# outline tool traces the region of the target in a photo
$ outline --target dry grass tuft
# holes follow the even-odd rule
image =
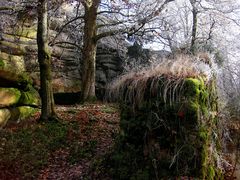
[[[195,78],[202,77],[207,83],[213,75],[213,71],[211,69],[211,59],[209,55],[201,53],[196,56],[181,54],[177,55],[174,59],[164,59],[160,62],[155,61],[148,67],[142,69],[138,71],[134,70],[130,72],[123,75],[108,85],[107,99],[115,101],[118,100],[123,100],[131,103],[135,105],[139,104],[143,99],[145,95],[152,97],[159,95],[163,98],[164,102],[167,102],[171,104],[178,99],[185,79],[189,77]]]

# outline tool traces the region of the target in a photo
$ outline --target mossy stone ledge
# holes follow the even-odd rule
[[[22,120],[26,119],[34,113],[39,110],[40,102],[40,97],[38,92],[33,88],[31,78],[25,73],[17,74],[13,74],[15,73],[3,70],[0,70],[0,127],[4,127],[7,123],[11,122],[15,122],[16,123]]]
[[[0,88],[0,99],[1,99],[0,103],[0,107],[6,107],[11,106],[18,103],[19,100],[21,96],[21,94],[20,90],[19,90],[15,88]]]
[[[164,75],[162,75],[157,78],[152,78],[145,79],[144,88],[137,86],[134,77],[125,81],[125,86],[122,86],[121,115],[120,125],[121,129],[121,134],[114,153],[111,158],[113,165],[118,164],[113,171],[113,176],[125,176],[121,179],[136,179],[140,175],[152,179],[173,178],[185,176],[192,177],[198,179],[222,179],[221,171],[217,166],[217,156],[212,152],[217,152],[216,147],[218,140],[213,137],[213,133],[217,131],[216,110],[217,102],[212,100],[216,97],[216,91],[212,88],[215,86],[214,81],[206,81],[201,77],[186,77],[182,78]],[[122,166],[126,167],[124,175]],[[142,80],[138,79],[138,83]]]

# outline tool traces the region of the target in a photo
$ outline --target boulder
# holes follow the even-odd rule
[[[0,69],[8,71],[14,71],[16,73],[24,72],[25,71],[25,67],[24,56],[20,56],[8,54],[3,52],[0,52],[0,60],[2,65],[0,65]]]
[[[40,106],[40,96],[38,92],[31,86],[28,87],[30,88],[26,91],[21,91],[21,96],[19,100],[18,104],[27,106],[27,105],[29,106],[36,107]]]
[[[0,100],[1,98],[0,104],[0,108],[3,107],[8,107],[14,105],[18,103],[21,97],[21,91],[15,88],[0,88]]]
[[[9,109],[5,108],[1,109],[0,110],[0,127],[1,127],[5,126],[8,121],[11,117],[11,113]]]
[[[26,73],[24,74],[17,74],[13,72],[2,70],[0,70],[0,127],[4,127],[8,122],[18,122],[27,118],[37,111],[40,104],[40,97],[38,92],[33,88],[31,79]]]
[[[6,124],[11,123],[17,123],[23,120],[25,120],[33,114],[39,110],[37,109],[32,107],[26,106],[18,106],[20,107],[4,108],[0,109],[0,127],[4,127]]]

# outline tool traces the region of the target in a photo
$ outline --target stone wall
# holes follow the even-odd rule
[[[190,62],[187,67],[179,65],[175,68],[184,68],[182,72],[178,74],[166,70],[166,68],[135,73],[125,75],[113,84],[109,97],[112,98],[117,97],[120,103],[121,113],[120,125],[121,131],[116,143],[115,150],[111,156],[109,162],[109,167],[113,174],[113,178],[126,179],[173,179],[185,177],[196,179],[222,179],[222,173],[219,167],[219,153],[220,146],[218,137],[217,98],[214,76],[208,80],[205,75],[188,70],[193,67]],[[173,68],[169,67],[167,68],[173,70]]]

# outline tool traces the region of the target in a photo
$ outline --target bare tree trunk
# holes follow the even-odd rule
[[[41,94],[42,106],[41,111],[41,115],[40,119],[43,120],[47,120],[54,119],[56,114],[55,115],[54,103],[52,85],[51,69],[50,54],[48,46],[48,23],[47,16],[48,18],[47,11],[47,6],[48,0],[39,0],[38,3],[38,24],[37,35],[38,55],[38,60],[40,67]]]
[[[196,0],[190,0],[190,2],[192,6],[192,13],[193,21],[192,30],[191,43],[190,50],[192,54],[195,54],[196,52],[196,42],[197,36],[196,38],[197,34],[197,19],[198,11],[196,5]]]
[[[94,0],[86,2],[85,3],[84,5],[85,9],[85,14],[84,19],[85,23],[84,30],[84,34],[83,55],[83,59],[82,90],[82,101],[90,101],[96,99],[95,90],[95,81],[96,57],[97,41],[96,43],[97,27],[96,23],[97,15],[97,11],[100,1],[101,0]]]

